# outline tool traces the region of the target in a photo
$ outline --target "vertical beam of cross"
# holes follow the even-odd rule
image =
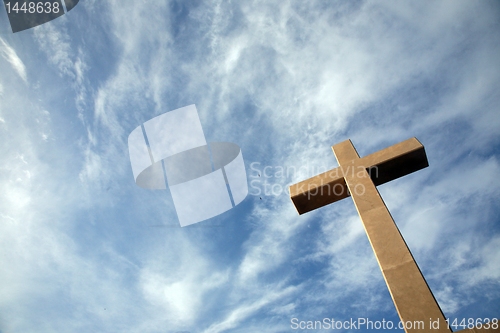
[[[431,332],[442,333],[451,331],[440,308],[378,191],[376,186],[427,166],[427,159],[422,145],[414,138],[372,154],[361,159],[349,139],[332,147],[340,167],[294,185],[290,187],[291,198],[300,214],[304,213],[349,196],[352,197],[396,308],[406,332]]]
[[[366,170],[357,170],[357,172],[346,172],[344,178],[368,237],[398,313],[403,323],[408,323],[407,326],[417,326],[413,323],[424,323],[425,329],[407,328],[406,332],[430,331],[435,332],[451,332],[446,323],[445,318],[439,306],[427,284],[410,251],[379,193],[370,176]],[[340,166],[348,166],[359,157],[351,141],[348,140],[334,146],[332,148]],[[439,320],[440,329],[431,329],[430,323]]]

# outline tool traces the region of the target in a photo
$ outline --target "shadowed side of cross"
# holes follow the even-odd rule
[[[346,183],[346,177],[353,176],[365,177],[365,170],[375,186],[380,185],[428,166],[424,147],[415,137],[390,147],[362,158],[359,157],[350,140],[345,141],[332,147],[335,155],[339,163],[339,167],[316,176],[291,186],[290,191],[291,198],[299,214],[305,213],[350,196],[350,189]],[[363,189],[357,188],[358,193]]]
[[[451,332],[440,308],[378,191],[376,186],[429,166],[423,145],[415,137],[402,142],[362,158],[360,158],[351,141],[347,140],[332,147],[338,163],[339,167],[326,172],[291,186],[289,190],[291,198],[299,214],[305,213],[350,196],[353,200],[364,227],[401,321],[406,325],[405,332]],[[487,331],[474,329],[466,332],[480,332]]]

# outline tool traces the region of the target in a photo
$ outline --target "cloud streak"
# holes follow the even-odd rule
[[[27,77],[26,68],[23,62],[19,57],[13,48],[8,45],[2,38],[0,38],[0,42],[2,47],[1,49],[1,53],[5,60],[9,62],[10,63],[12,67],[24,82],[27,83]]]

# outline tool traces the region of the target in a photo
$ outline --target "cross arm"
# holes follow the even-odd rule
[[[339,163],[339,167],[290,186],[289,190],[291,199],[298,213],[302,214],[340,200],[350,196],[344,176],[350,173],[365,169],[375,185],[380,185],[419,170],[428,166],[428,162],[423,145],[414,137],[364,157],[360,159],[355,149],[351,150],[347,149],[353,144],[348,140],[331,147]]]
[[[292,201],[299,215],[321,207],[345,198],[349,196],[347,186],[340,167],[338,167],[293,185],[289,186],[290,196]]]
[[[377,186],[409,174],[429,166],[424,146],[414,137],[359,159],[355,164],[365,167],[373,182]]]

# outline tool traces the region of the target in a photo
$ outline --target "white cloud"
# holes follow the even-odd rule
[[[45,24],[33,28],[35,37],[41,48],[45,53],[50,62],[57,67],[61,74],[70,76],[73,80],[75,77],[75,72],[73,59],[74,57],[74,52],[71,47],[69,35],[62,30],[58,29],[52,24]]]
[[[26,68],[23,62],[19,57],[13,48],[8,45],[1,37],[0,39],[1,49],[0,51],[5,60],[6,60],[10,63],[12,67],[17,73],[26,84],[27,82],[27,77]],[[1,96],[2,89],[0,89],[0,94]]]
[[[286,288],[276,288],[279,286],[275,286],[270,290],[266,290],[266,292],[261,294],[259,298],[247,303],[240,304],[233,310],[229,311],[229,313],[223,321],[214,323],[207,329],[202,332],[206,333],[215,333],[224,332],[233,329],[239,325],[242,321],[271,303],[295,292],[297,289],[291,286]]]
[[[70,86],[74,89],[75,95],[75,103],[79,118],[85,126],[89,120],[85,116],[89,107],[89,92],[94,91],[88,80],[87,75],[90,66],[86,62],[88,57],[82,46],[76,47],[71,41],[70,35],[63,29],[58,28],[51,24],[44,24],[34,28],[35,39],[38,44],[40,49],[44,52],[49,62],[57,69],[59,76],[70,79]],[[82,8],[83,6],[77,8]]]
[[[168,242],[171,251],[158,258],[151,257],[148,263],[140,270],[139,285],[141,292],[150,305],[156,306],[155,312],[164,313],[158,317],[170,323],[170,328],[189,326],[208,310],[204,308],[206,301],[207,293],[215,289],[219,289],[228,282],[229,275],[227,271],[219,271],[211,267],[213,265],[208,257],[200,253],[195,245],[185,237],[170,237]]]
[[[500,251],[498,250],[500,245],[500,237],[496,236],[489,240],[480,249],[480,251],[477,255],[480,261],[480,264],[472,269],[468,272],[466,272],[467,278],[464,278],[464,282],[468,283],[468,287],[475,286],[485,281],[497,281],[500,277]]]
[[[253,234],[244,246],[247,250],[238,269],[238,275],[242,285],[254,282],[258,278],[260,274],[274,270],[278,267],[286,260],[290,254],[287,250],[287,243],[294,235],[303,223],[295,220],[295,212],[291,206],[285,206],[290,203],[286,200],[278,200],[283,204],[283,208],[274,211],[264,208],[256,208],[254,213],[255,219],[259,220],[264,219],[268,220],[266,224],[260,224],[260,228],[256,229]]]

